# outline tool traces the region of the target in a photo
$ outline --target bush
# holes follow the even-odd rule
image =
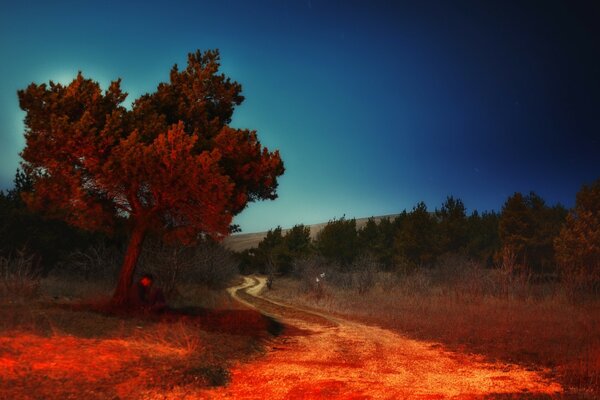
[[[353,264],[353,283],[354,289],[358,291],[359,294],[363,294],[370,290],[375,285],[377,272],[382,269],[382,264],[373,256],[369,254],[363,254],[358,257]]]
[[[177,286],[182,283],[190,283],[204,285],[212,289],[220,289],[226,286],[238,272],[237,263],[232,254],[219,244],[208,240],[203,241],[196,246],[187,246],[169,245],[159,241],[150,239],[146,242],[138,263],[138,274],[151,273],[155,278],[157,284],[168,298],[172,298],[178,295]]]
[[[115,280],[121,265],[123,254],[116,246],[109,246],[103,240],[91,246],[84,250],[76,250],[67,255],[66,259],[58,264],[51,274],[56,275],[70,277],[81,279],[88,281],[96,281],[111,282]]]
[[[320,256],[309,256],[303,258],[294,260],[292,264],[292,276],[301,281],[301,290],[308,293],[312,293],[320,296],[323,294],[324,290],[325,279],[328,279],[328,273],[331,269],[326,259]]]
[[[26,252],[22,250],[16,252],[15,256],[0,257],[0,296],[9,301],[35,298],[39,293],[41,270],[38,265],[34,262],[34,257],[25,253]]]
[[[237,263],[232,253],[219,244],[208,241],[205,241],[195,248],[193,258],[193,267],[186,278],[195,283],[201,283],[212,289],[221,289],[227,286],[230,282],[238,273]]]

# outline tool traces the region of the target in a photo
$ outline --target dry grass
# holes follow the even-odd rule
[[[40,283],[40,272],[35,264],[33,256],[27,255],[24,251],[20,251],[8,257],[0,256],[0,301],[8,299],[20,301],[35,298],[38,294]]]
[[[229,380],[229,370],[232,365],[252,359],[262,352],[264,339],[268,338],[267,323],[262,316],[254,311],[233,307],[225,294],[198,287],[184,287],[176,305],[180,307],[161,314],[117,314],[104,312],[99,302],[110,294],[109,285],[62,281],[55,278],[42,280],[39,298],[16,302],[6,301],[0,303],[0,398],[29,399],[101,399],[112,398],[133,399],[166,398],[164,393],[176,393],[182,397],[205,398],[209,388],[226,384]]]
[[[520,364],[530,368],[546,367],[576,396],[600,396],[600,302],[573,304],[555,287],[547,285],[533,285],[521,280],[484,270],[475,269],[462,277],[460,281],[443,276],[447,271],[400,276],[389,273],[378,273],[374,285],[369,291],[359,294],[358,288],[343,288],[325,281],[316,290],[312,290],[300,279],[278,279],[266,295],[290,303],[324,310],[328,312],[382,326],[421,339],[436,341],[453,350],[484,355],[490,359]]]

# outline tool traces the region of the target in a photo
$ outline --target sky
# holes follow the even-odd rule
[[[574,205],[576,191],[600,176],[600,3],[592,1],[409,1],[174,1],[168,2],[0,1],[0,189],[10,188],[24,143],[22,113],[15,92],[33,82],[70,82],[80,70],[106,88],[110,81],[122,77],[122,88],[129,93],[127,104],[167,79],[172,64],[184,65],[189,51],[219,48],[223,73],[242,84],[245,101],[234,113],[232,126],[256,130],[263,145],[280,151],[287,169],[278,186],[278,200],[253,203],[234,220],[246,232],[322,222],[337,217],[364,217],[398,213],[423,200],[431,210],[440,206],[448,194],[462,199],[469,210],[500,210],[506,198],[515,192],[535,191],[551,204]]]

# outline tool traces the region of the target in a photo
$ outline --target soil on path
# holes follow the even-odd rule
[[[267,281],[262,277],[246,277],[242,285],[228,289],[231,295],[240,302],[284,323],[284,332],[270,344],[268,353],[257,361],[239,365],[232,370],[230,385],[210,392],[210,398],[255,399],[306,399],[325,398],[348,399],[432,399],[455,398],[465,399],[484,398],[543,398],[562,393],[561,385],[544,378],[541,371],[531,371],[513,364],[485,362],[484,357],[448,352],[439,344],[414,340],[384,329],[346,320],[311,310],[302,309],[267,299],[260,294]]]

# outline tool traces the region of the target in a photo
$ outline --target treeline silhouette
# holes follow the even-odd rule
[[[393,217],[371,218],[361,227],[357,227],[355,219],[340,218],[329,221],[313,240],[308,226],[298,225],[284,232],[281,227],[270,230],[256,248],[249,249],[237,254],[238,266],[241,273],[259,272],[273,275],[291,275],[298,261],[316,255],[340,272],[356,272],[365,257],[380,270],[405,272],[434,268],[449,255],[456,255],[490,268],[509,265],[514,272],[531,274],[538,279],[569,279],[576,282],[578,287],[600,291],[600,179],[591,185],[583,187],[577,195],[575,208],[568,210],[560,204],[549,205],[536,193],[515,193],[507,198],[499,212],[491,211],[467,213],[465,205],[461,199],[449,196],[439,208],[430,211],[423,201]],[[47,219],[29,210],[21,198],[21,193],[31,190],[31,180],[21,171],[16,172],[13,189],[0,193],[0,256],[8,257],[22,251],[32,257],[42,274],[46,274],[76,251],[87,249],[100,243],[121,249],[126,241],[125,231],[110,237],[97,233],[91,234],[56,220]]]
[[[450,255],[457,255],[490,268],[509,265],[514,274],[525,273],[542,280],[557,280],[562,272],[568,272],[569,278],[578,277],[578,284],[598,291],[600,278],[600,179],[592,185],[583,187],[577,196],[576,207],[569,211],[560,204],[550,205],[534,192],[528,194],[516,193],[507,198],[499,212],[489,211],[468,213],[462,200],[449,195],[440,208],[431,210],[422,202],[394,217],[370,218],[363,227],[358,228],[355,219],[333,219],[311,240],[309,227],[298,225],[285,232],[279,227],[269,231],[257,247],[239,253],[240,269],[243,273],[258,272],[274,275],[292,274],[297,260],[317,255],[340,271],[353,272],[362,267],[359,261],[365,257],[376,260],[377,266],[381,270],[406,272],[433,267]]]

